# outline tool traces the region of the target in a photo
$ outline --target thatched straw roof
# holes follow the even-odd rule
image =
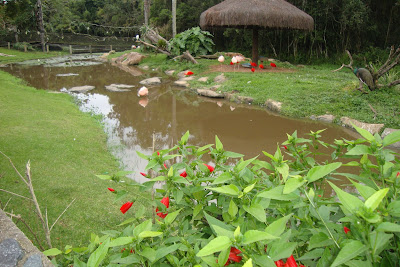
[[[229,27],[236,28],[283,28],[305,30],[313,30],[314,22],[312,17],[291,4],[283,0],[227,0],[210,8],[202,13],[200,19],[200,24],[201,28]]]

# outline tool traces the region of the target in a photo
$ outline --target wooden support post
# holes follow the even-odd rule
[[[110,51],[114,50],[113,49],[113,46],[111,44],[110,46]]]
[[[27,46],[28,45],[24,44],[24,52],[27,52]]]
[[[89,51],[91,55],[92,53],[92,47],[93,46],[89,45]]]
[[[46,48],[47,53],[49,53],[49,45],[47,43]]]
[[[12,43],[8,42],[8,47],[9,51],[11,48],[11,44]]]
[[[257,28],[253,28],[252,46],[252,62],[256,63],[258,66],[258,41],[259,37],[258,30]]]
[[[72,45],[69,45],[70,54],[72,55],[73,51],[72,50]]]

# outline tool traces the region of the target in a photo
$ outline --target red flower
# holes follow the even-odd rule
[[[214,171],[214,167],[210,166],[211,165],[203,164],[210,170],[208,171],[213,172]]]
[[[251,66],[256,67],[257,67],[257,64],[253,62],[251,62]]]
[[[185,177],[183,178],[187,177],[187,175],[186,171],[183,172],[179,175],[183,177]]]
[[[226,266],[228,266],[230,263],[235,262],[239,263],[242,259],[242,256],[237,256],[242,252],[236,248],[232,247],[231,248],[230,253],[227,261],[225,265]]]
[[[261,64],[260,63],[259,68],[264,69],[264,66]]]
[[[108,188],[109,191],[113,192],[116,191],[112,188]]]
[[[233,62],[230,62],[230,65],[234,65]]]
[[[251,68],[251,71],[254,72],[255,72],[255,68]]]
[[[164,164],[165,169],[167,169],[167,167],[165,163]]]
[[[142,172],[140,172],[141,175],[145,177],[147,177],[147,174],[146,174]]]
[[[130,209],[133,204],[133,202],[127,202],[121,206],[120,211],[124,214]]]
[[[351,231],[350,230],[350,229],[345,226],[344,225],[344,229],[343,227],[345,234],[346,234]]]
[[[275,265],[278,267],[284,267],[285,266],[285,262],[284,264],[283,260],[278,260],[280,261],[275,261]]]
[[[396,176],[396,178],[400,176],[400,172],[398,172]]]
[[[195,74],[191,71],[189,71],[184,74],[188,76]]]
[[[272,62],[271,61],[270,66],[274,68],[277,67],[275,63]]]
[[[318,195],[318,197],[323,197],[320,195]]]
[[[160,152],[158,150],[157,153],[158,157],[160,154]]]
[[[287,260],[285,266],[286,267],[298,267],[298,266],[292,254]]]
[[[288,147],[285,145],[283,146],[285,150],[288,150]]]
[[[169,208],[169,197],[164,197],[160,202],[166,206],[166,208]],[[157,213],[158,216],[162,218],[165,218],[168,214],[169,213],[164,213],[161,212]],[[160,209],[156,208],[156,212],[160,211],[158,210]]]

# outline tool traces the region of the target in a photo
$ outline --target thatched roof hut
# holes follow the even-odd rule
[[[291,4],[283,0],[226,0],[212,7],[202,13],[200,19],[200,25],[202,29],[228,27],[237,28],[248,28],[253,29],[253,62],[258,62],[258,30],[262,28],[280,28],[304,30],[313,30],[314,25],[314,21],[312,17]]]

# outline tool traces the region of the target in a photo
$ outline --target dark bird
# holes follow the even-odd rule
[[[369,70],[368,70],[364,68],[355,68],[353,72],[358,77],[360,81],[368,86],[370,90],[374,90],[375,88],[375,84],[373,80],[373,78]],[[360,85],[361,87],[361,82]]]

